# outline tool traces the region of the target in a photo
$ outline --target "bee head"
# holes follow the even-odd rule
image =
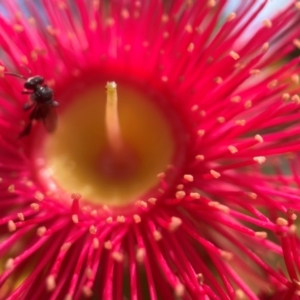
[[[29,78],[28,78],[24,85],[25,88],[29,90],[34,90],[37,86],[42,84],[44,82],[44,78],[40,76],[34,76]]]

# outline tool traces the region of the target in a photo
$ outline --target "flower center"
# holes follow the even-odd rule
[[[130,204],[144,196],[156,194],[159,190],[160,174],[166,170],[169,165],[179,164],[179,160],[176,156],[179,142],[175,137],[178,133],[178,121],[170,111],[170,106],[167,110],[158,97],[122,80],[117,83],[100,81],[87,87],[78,93],[74,93],[71,100],[59,109],[59,121],[57,130],[52,134],[46,135],[43,149],[39,154],[40,159],[36,159],[38,167],[38,175],[46,186],[47,190],[58,191],[64,190],[68,195],[78,192],[87,200],[96,204],[114,206],[122,206]]]

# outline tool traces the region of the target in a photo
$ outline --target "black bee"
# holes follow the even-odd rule
[[[20,138],[29,134],[31,130],[33,120],[42,120],[44,124],[47,131],[52,132],[56,129],[57,121],[56,107],[60,104],[53,99],[54,93],[51,88],[44,84],[44,78],[38,75],[34,76],[28,78],[22,75],[6,72],[4,74],[13,76],[21,78],[25,80],[24,86],[25,90],[22,91],[22,94],[28,94],[32,96],[30,96],[31,102],[25,103],[24,108],[23,106],[24,112],[32,108],[29,118],[29,122],[19,136]]]

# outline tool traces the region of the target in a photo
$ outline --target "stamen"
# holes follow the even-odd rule
[[[160,241],[162,238],[162,236],[160,232],[156,230],[153,232],[154,239],[157,241]]]
[[[137,248],[136,257],[136,258],[139,263],[143,263],[145,258],[145,253],[146,255],[145,249],[141,248],[140,248],[138,250]]]
[[[44,199],[44,195],[40,192],[38,190],[35,194],[35,199],[39,201],[42,201]]]
[[[90,234],[96,234],[97,230],[95,226],[93,225],[91,225],[89,229]]]
[[[32,203],[30,206],[33,210],[38,211],[40,207],[40,205],[36,203]]]
[[[111,255],[113,259],[117,262],[123,262],[124,258],[124,255],[121,253],[117,251],[114,251]]]
[[[180,200],[181,198],[182,200],[185,196],[187,194],[183,191],[178,191],[177,193],[176,191],[175,197]]]
[[[49,275],[46,279],[46,286],[48,291],[52,291],[54,290],[56,286],[55,277],[53,275]]]
[[[173,217],[172,216],[171,221],[169,225],[169,231],[173,232],[177,230],[180,226],[182,224],[182,220],[180,218],[176,217]]]
[[[16,229],[16,224],[13,222],[15,221],[9,220],[7,224],[8,228],[8,231],[11,232],[15,231]]]
[[[37,231],[37,235],[41,237],[45,234],[47,230],[45,226],[42,226],[38,228]]]
[[[12,270],[14,266],[14,259],[13,258],[9,258],[6,262],[5,266],[5,270]]]
[[[190,195],[191,198],[196,199],[200,199],[201,197],[201,195],[199,193],[195,192],[191,192]]]
[[[204,278],[203,274],[199,273],[196,275],[198,281],[200,285],[203,285]]]
[[[112,249],[112,242],[109,240],[104,243],[104,248],[108,250]]]
[[[106,218],[106,223],[111,224],[113,222],[113,218],[111,216]]]
[[[77,214],[73,214],[71,218],[72,218],[72,220],[76,225],[79,221],[79,219]]]
[[[20,221],[24,221],[25,219],[24,214],[22,213],[18,213],[17,216]]]
[[[182,298],[184,296],[185,288],[183,284],[179,283],[178,283],[175,288],[175,296],[178,298]]]
[[[91,289],[87,286],[83,286],[82,291],[85,297],[90,298],[93,294]]]
[[[135,222],[136,223],[140,223],[141,221],[141,217],[139,215],[135,214],[134,213],[133,218]]]
[[[98,238],[94,238],[93,241],[93,247],[94,249],[98,249],[100,245],[99,239]]]
[[[152,197],[148,199],[148,202],[154,205],[156,203],[157,199]]]

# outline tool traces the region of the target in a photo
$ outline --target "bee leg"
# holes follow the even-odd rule
[[[57,107],[59,106],[59,103],[58,102],[53,100],[50,100],[45,103],[50,106]]]
[[[35,119],[36,120],[38,120],[39,119],[38,114],[39,111],[37,106],[35,106],[35,107],[31,113],[30,112],[29,120],[31,121]]]
[[[31,120],[24,129],[19,135],[19,138],[23,138],[21,137],[28,135],[30,133],[32,125],[32,124]]]
[[[24,90],[20,93],[25,94],[32,94],[33,92],[25,90]]]
[[[24,104],[23,109],[25,111],[29,110],[31,108],[33,108],[31,107],[35,104],[31,103],[28,102]]]
[[[29,122],[22,132],[20,133],[19,138],[20,138],[29,134],[31,130],[32,126],[32,121],[36,119],[36,120],[38,119],[37,116],[38,108],[36,105],[35,108],[33,110],[30,114],[29,118]],[[28,106],[29,104],[31,108],[34,104],[28,103]]]

